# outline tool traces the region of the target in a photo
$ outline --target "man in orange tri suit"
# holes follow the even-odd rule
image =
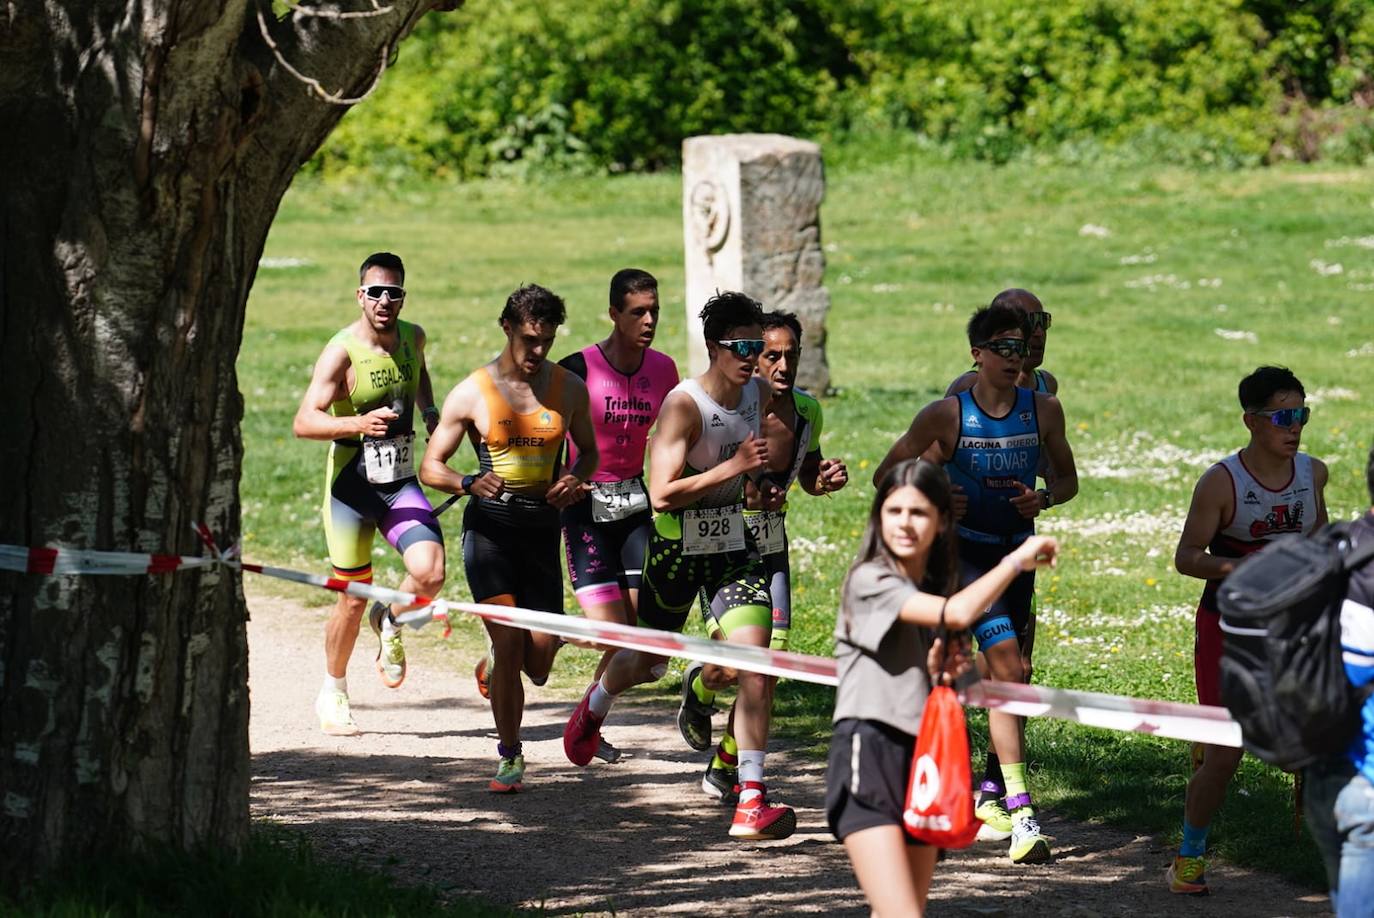
[[[584,381],[546,358],[566,315],[563,299],[533,283],[511,293],[499,320],[508,342],[497,358],[469,375],[449,393],[421,464],[420,481],[433,488],[470,497],[463,517],[463,555],[466,575],[474,601],[561,614],[563,597],[560,549],[560,511],[584,495],[583,485],[598,467],[598,451]],[[499,769],[488,787],[496,793],[521,791],[525,766],[519,737],[524,704],[523,671],[536,686],[545,682],[561,642],[557,637],[486,622],[491,650],[475,669],[480,692],[490,700],[498,735]],[[446,466],[465,436],[472,441],[479,471],[465,475]],[[578,455],[570,470],[559,475],[564,437],[570,435]]]

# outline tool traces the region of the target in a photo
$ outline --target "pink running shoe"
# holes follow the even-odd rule
[[[796,819],[794,811],[788,806],[772,806],[761,792],[747,801],[742,801],[737,804],[729,835],[745,840],[778,840],[786,838],[796,830]],[[740,784],[741,792],[753,788],[764,791],[763,783],[750,781]]]
[[[601,741],[599,730],[604,718],[599,718],[591,712],[589,705],[590,697],[597,684],[594,682],[589,686],[580,702],[567,722],[563,732],[563,739],[565,754],[572,763],[579,766],[586,766],[596,754]]]

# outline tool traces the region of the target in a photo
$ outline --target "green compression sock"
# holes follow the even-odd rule
[[[694,678],[691,687],[694,694],[703,704],[713,704],[716,695],[715,692],[706,687],[699,672]]]

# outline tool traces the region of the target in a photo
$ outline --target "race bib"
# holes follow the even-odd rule
[[[761,555],[766,556],[783,552],[786,546],[785,529],[785,514],[779,511],[758,511],[745,514],[744,519],[749,532]]]
[[[375,484],[386,484],[414,477],[413,460],[414,434],[409,434],[388,439],[364,440],[362,446],[366,477],[369,482]]]
[[[737,504],[735,506],[684,511],[682,517],[683,555],[717,554],[745,549],[746,542],[742,506]]]
[[[639,513],[647,511],[649,504],[647,493],[640,479],[628,479],[616,482],[591,482],[590,496],[593,522],[601,523],[622,520]]]

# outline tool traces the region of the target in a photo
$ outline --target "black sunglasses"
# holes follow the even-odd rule
[[[1007,337],[989,340],[974,345],[974,347],[991,351],[1004,359],[1009,359],[1015,356],[1025,357],[1028,350],[1028,344],[1024,339]]]
[[[1032,332],[1038,329],[1048,330],[1051,326],[1052,322],[1052,316],[1050,312],[1037,312],[1027,313],[1027,324]]]
[[[384,294],[393,302],[399,302],[405,298],[406,294],[404,287],[392,285],[370,285],[360,288],[368,298],[374,300],[380,300]]]

